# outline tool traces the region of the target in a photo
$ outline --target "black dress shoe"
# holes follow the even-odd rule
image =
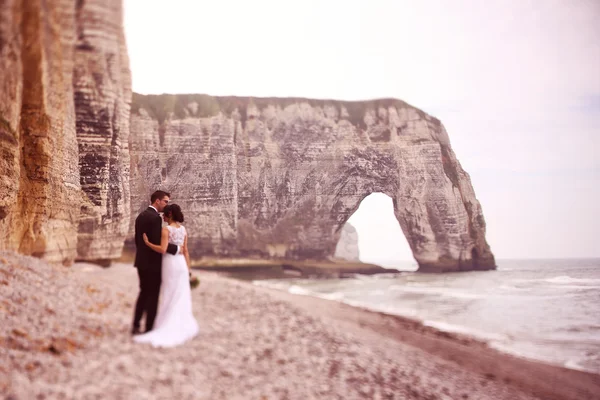
[[[134,327],[131,332],[131,335],[137,335],[142,334],[142,332],[140,328],[138,327]]]

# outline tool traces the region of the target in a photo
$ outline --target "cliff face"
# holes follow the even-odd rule
[[[53,261],[74,260],[76,252],[80,194],[80,189],[72,82],[75,9],[63,1],[48,1],[44,10],[41,1],[3,0],[0,10],[0,118],[0,149],[2,156],[0,171],[0,242],[3,249],[15,249],[23,253],[37,255]]]
[[[122,25],[121,0],[101,1],[77,1],[75,59],[73,81],[76,116],[76,126],[82,189],[85,195],[85,200],[81,207],[81,213],[78,230],[78,258],[85,260],[106,260],[120,256],[128,228],[130,204],[129,179],[129,119],[131,96],[131,84],[129,64]]]
[[[384,192],[393,199],[395,213],[422,271],[451,271],[495,268],[494,258],[485,239],[485,225],[480,205],[475,196],[468,176],[460,166],[452,150],[445,130],[439,121],[401,101],[392,99],[358,102],[294,99],[221,98],[202,95],[178,95],[144,96],[133,94],[130,143],[131,160],[132,219],[147,204],[150,193],[159,188],[171,191],[173,200],[183,207],[190,236],[190,249],[193,257],[204,255],[252,256],[297,259],[324,259],[333,257],[343,224],[358,207],[362,199],[373,192]]]
[[[76,259],[114,258],[119,256],[128,218],[127,165],[128,103],[130,96],[129,74],[121,23],[121,2],[61,0],[0,0],[0,140],[0,249],[9,249],[55,261],[69,263]],[[93,236],[106,250],[100,251],[84,244]],[[111,228],[114,215],[118,215],[118,228]],[[79,223],[82,209],[86,217]],[[78,230],[82,231],[82,239],[78,239]],[[115,195],[123,200],[114,202]],[[103,160],[110,153],[109,162]]]

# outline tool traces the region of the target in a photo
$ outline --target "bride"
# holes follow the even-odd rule
[[[197,335],[199,331],[199,327],[192,313],[191,291],[189,281],[190,265],[187,244],[187,235],[185,227],[180,224],[185,220],[178,204],[169,204],[164,209],[163,219],[169,225],[162,229],[161,244],[157,245],[150,243],[145,233],[143,237],[144,241],[152,250],[163,254],[162,262],[160,303],[155,324],[153,330],[144,334],[135,336],[133,340],[139,343],[150,343],[156,347],[171,347],[179,345]],[[182,252],[175,255],[166,253],[168,243],[172,243],[182,247]]]

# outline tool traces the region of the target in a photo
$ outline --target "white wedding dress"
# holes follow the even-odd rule
[[[187,264],[183,254],[172,255],[165,252],[162,259],[162,278],[158,310],[153,330],[142,335],[134,336],[133,341],[140,343],[149,343],[156,347],[172,347],[177,346],[197,335],[199,331],[199,326],[193,315],[192,310],[191,292]],[[181,226],[179,228],[168,226],[169,234],[169,242],[180,246],[183,245],[186,234],[185,227]]]

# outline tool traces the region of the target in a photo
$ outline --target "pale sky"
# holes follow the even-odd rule
[[[144,93],[203,93],[214,95],[301,97],[358,100],[386,97],[399,98],[439,118],[446,127],[455,153],[471,178],[488,226],[487,237],[496,258],[545,258],[600,257],[600,0],[367,0],[241,1],[161,0],[125,0],[125,24],[135,92]],[[371,195],[351,220],[358,229],[362,261],[412,258],[410,251],[393,213],[390,198]]]

